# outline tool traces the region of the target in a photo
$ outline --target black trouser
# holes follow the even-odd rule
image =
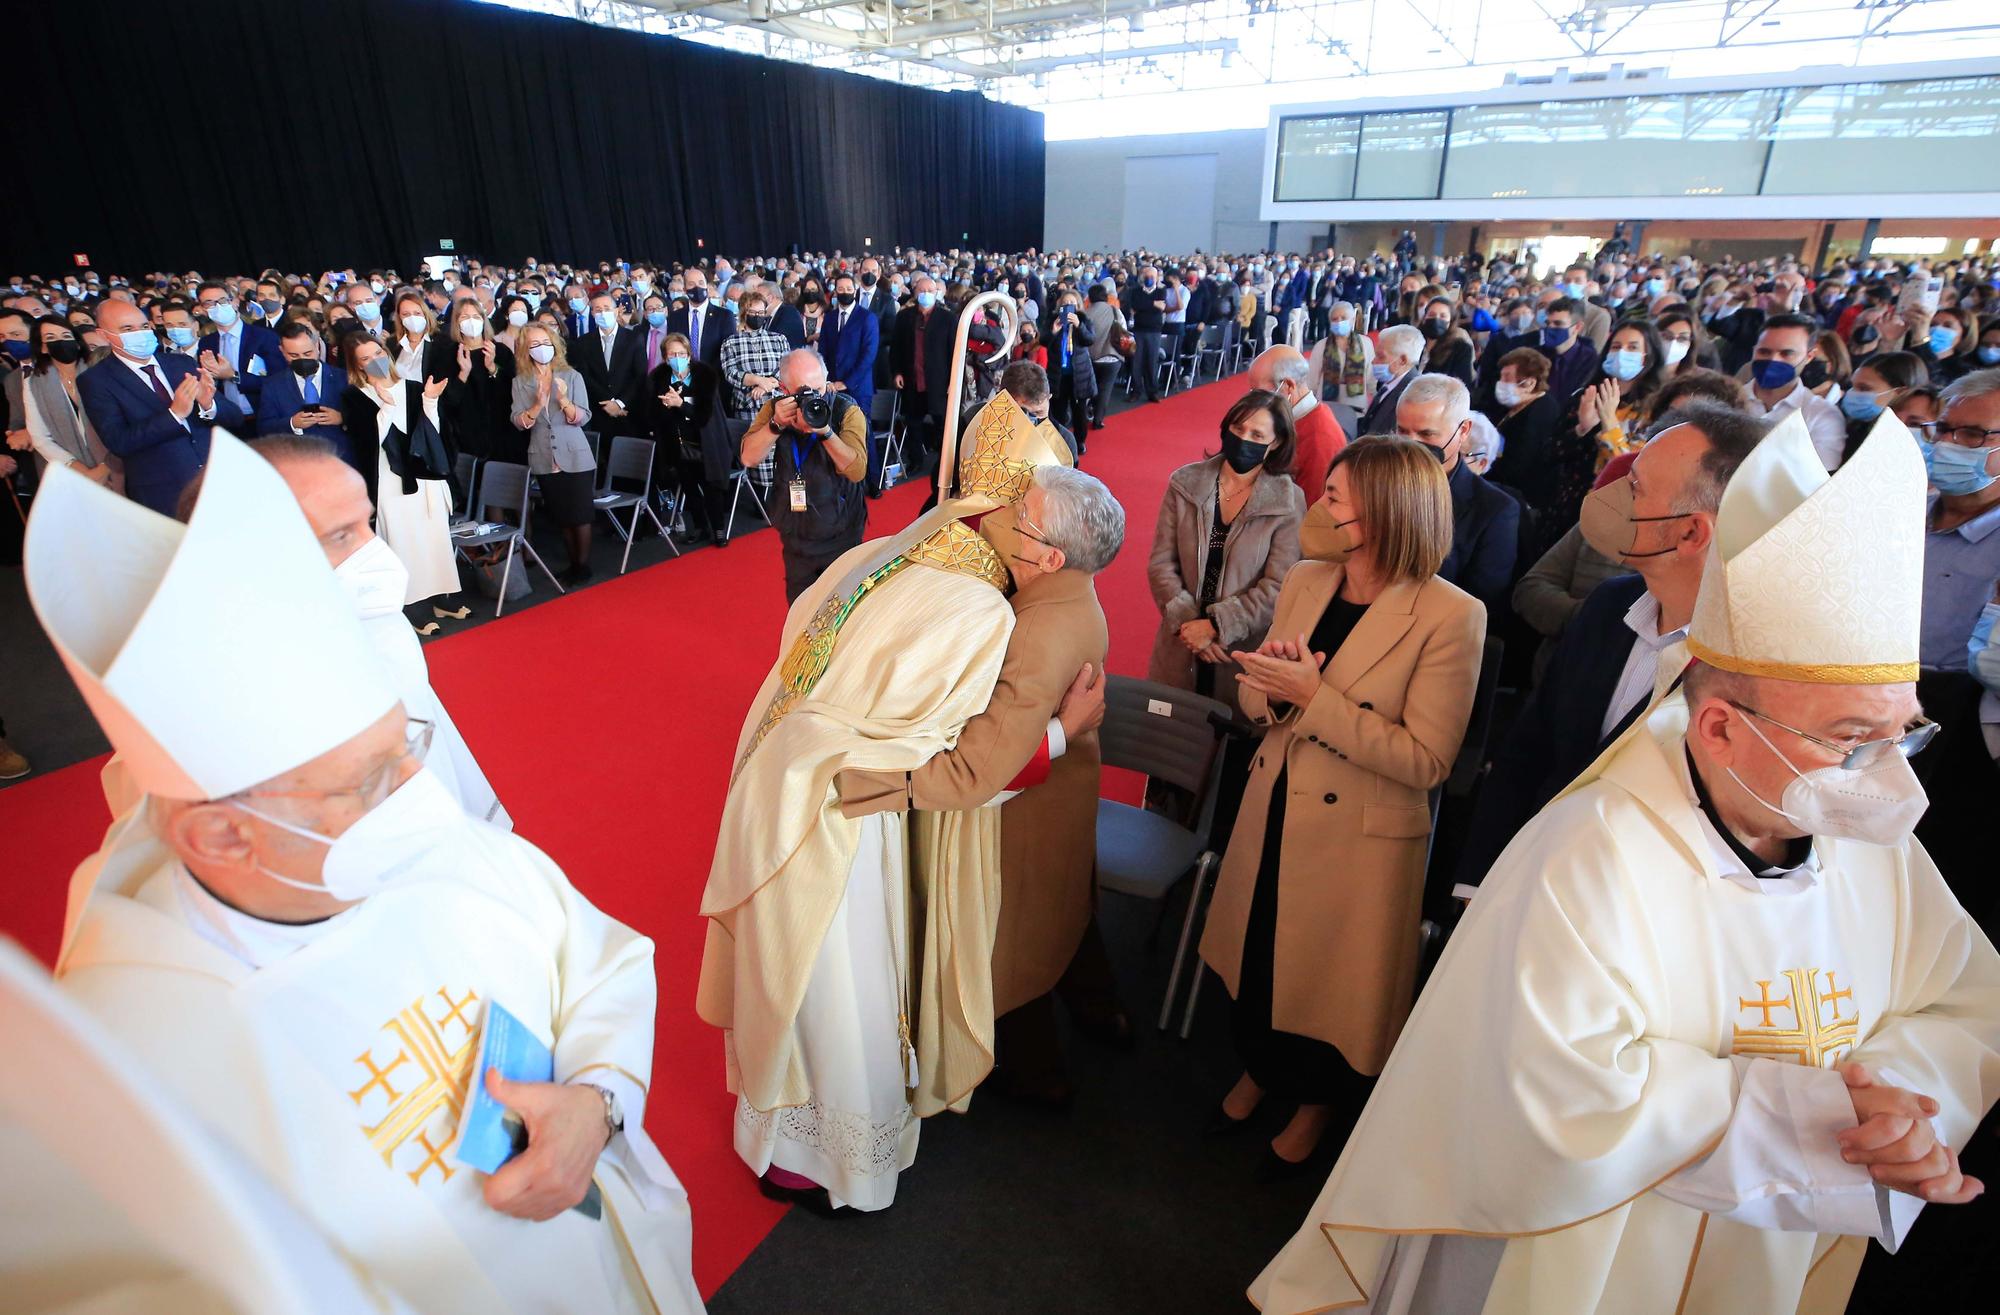
[[[995,1019],[996,1062],[1004,1068],[1009,1081],[1031,1090],[1058,1086],[1067,1080],[1056,1015],[1056,1000],[1058,996],[1073,1018],[1088,1024],[1112,1026],[1120,1012],[1114,974],[1094,915],[1071,961],[1054,990],[1024,1004]]]
[[[1115,358],[1107,360],[1097,360],[1092,363],[1097,385],[1096,395],[1091,404],[1092,420],[1100,425],[1104,421],[1111,393],[1123,364],[1121,360]],[[1080,442],[1083,436],[1079,433]]]
[[[1076,393],[1073,385],[1065,378],[1061,386],[1053,391],[1051,397],[1051,418],[1058,423],[1066,424],[1077,440],[1079,452],[1086,447],[1091,413],[1091,399],[1083,398]]]
[[[796,544],[781,536],[781,554],[784,566],[786,598],[788,605],[814,584],[829,566],[844,553],[861,542],[864,526],[858,524],[852,533],[837,540],[815,540]]]
[[[1168,335],[1159,331],[1134,331],[1135,347],[1133,366],[1139,376],[1135,379],[1136,391],[1150,401],[1157,401],[1159,397],[1159,365]]]

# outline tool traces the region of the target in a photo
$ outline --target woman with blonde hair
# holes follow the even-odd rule
[[[402,378],[428,381],[449,377],[455,373],[456,347],[439,333],[436,316],[419,289],[406,288],[395,295],[393,307],[395,316],[389,341],[394,354],[397,372]]]
[[[512,422],[528,434],[529,466],[540,487],[546,512],[562,530],[570,562],[562,577],[566,584],[584,583],[594,574],[589,563],[596,463],[581,427],[589,418],[583,377],[568,364],[561,334],[538,319],[519,331],[521,352],[512,386]]]
[[[1288,1125],[1272,1143],[1259,1176],[1274,1180],[1302,1172],[1334,1117],[1357,1115],[1409,1012],[1415,985],[1432,789],[1449,776],[1468,722],[1482,659],[1486,609],[1477,599],[1436,576],[1452,544],[1453,518],[1448,481],[1434,456],[1413,440],[1383,437],[1356,441],[1338,453],[1301,532],[1302,559],[1284,579],[1267,641],[1256,652],[1234,651],[1242,710],[1264,731],[1215,889],[1199,953],[1228,989],[1244,1073],[1211,1120],[1217,1133],[1242,1128],[1267,1094],[1298,1105]]]

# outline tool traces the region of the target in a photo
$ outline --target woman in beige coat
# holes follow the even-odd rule
[[[1482,657],[1484,605],[1435,574],[1450,548],[1453,520],[1447,481],[1434,457],[1416,442],[1384,437],[1352,443],[1337,456],[1301,534],[1306,556],[1285,579],[1268,640],[1258,652],[1238,651],[1242,708],[1264,730],[1199,947],[1234,999],[1234,1032],[1246,1071],[1214,1117],[1217,1131],[1241,1126],[1266,1094],[1298,1102],[1297,1112],[1272,1145],[1263,1176],[1284,1177],[1305,1165],[1335,1111],[1357,1114],[1407,1015],[1413,995],[1430,813],[1427,794],[1448,776],[1468,722]]]

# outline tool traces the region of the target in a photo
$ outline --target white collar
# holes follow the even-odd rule
[[[1770,896],[1800,894],[1819,886],[1820,859],[1817,840],[1811,845],[1804,861],[1795,868],[1783,871],[1774,866],[1763,870],[1767,875],[1752,873],[1724,838],[1701,806],[1695,790],[1688,754],[1683,747],[1685,737],[1675,736],[1671,748],[1682,752],[1668,752],[1671,765],[1689,807],[1693,810],[1719,875],[1724,879],[1751,893]]]
[[[353,912],[351,908],[322,921],[300,924],[270,922],[250,916],[223,903],[192,876],[183,863],[174,862],[170,876],[177,900],[190,927],[202,938],[253,970],[267,968],[326,934],[342,923]]]

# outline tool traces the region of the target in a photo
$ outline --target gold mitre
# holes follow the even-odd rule
[[[1926,503],[1926,469],[1915,441],[1894,414],[1885,411],[1855,455],[1829,477],[1812,444],[1801,413],[1793,409],[1754,449],[1725,489],[1687,641],[1691,656],[1722,670],[1755,676],[1824,684],[1884,684],[1914,681],[1918,676]]]
[[[966,426],[957,443],[956,486],[951,500],[960,515],[1008,505],[1025,495],[1032,482],[1035,467],[1045,465],[1074,465],[1069,449],[1053,422],[1034,423],[1007,392],[999,390]]]

